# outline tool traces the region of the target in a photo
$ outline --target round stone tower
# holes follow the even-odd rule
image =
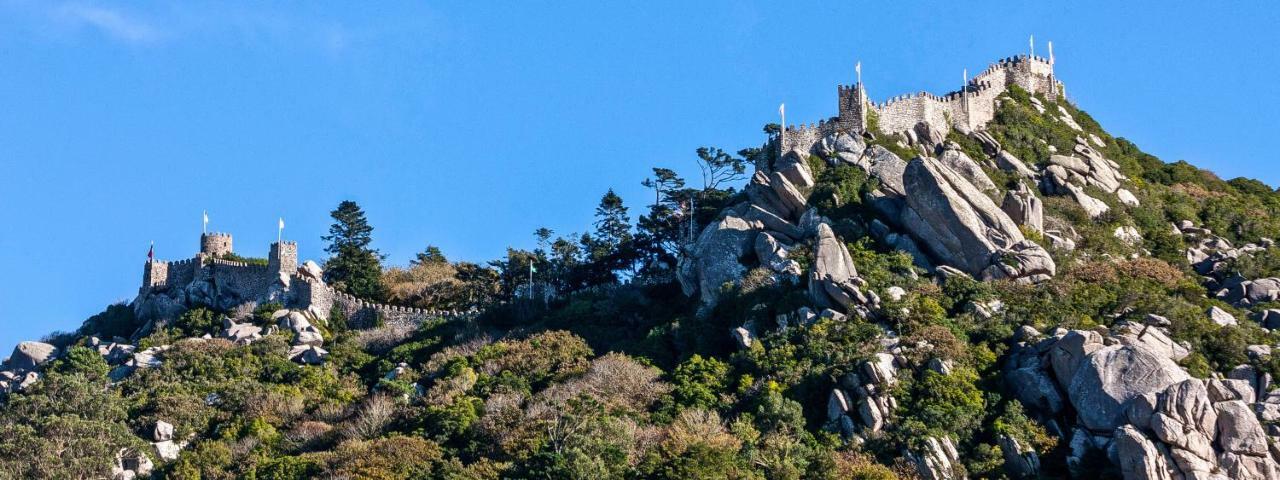
[[[219,257],[233,252],[232,243],[232,235],[227,233],[205,233],[201,235],[201,244],[200,253],[206,255],[214,257]]]

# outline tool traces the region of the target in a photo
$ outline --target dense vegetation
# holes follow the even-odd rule
[[[831,219],[872,291],[902,286],[905,297],[886,301],[880,325],[853,317],[779,329],[776,318],[806,304],[804,285],[768,281],[755,269],[707,315],[696,315],[696,301],[683,296],[673,276],[681,245],[743,195],[732,187],[750,164],[768,160],[770,149],[746,149],[734,155],[710,147],[697,151],[704,174],[697,189],[669,169],[657,168],[644,185],[654,189],[654,201],[637,214],[610,190],[597,205],[593,232],[560,236],[544,228],[535,233],[537,247],[482,264],[450,261],[437,247],[427,247],[410,265],[384,269],[363,210],[347,201],[334,210],[326,278],[352,294],[404,305],[446,309],[482,307],[483,313],[469,320],[429,322],[407,336],[379,329],[351,330],[339,316],[323,326],[330,357],[318,367],[287,361],[288,339],[276,334],[241,347],[222,340],[180,340],[218,331],[223,313],[199,307],[140,341],[142,346],[173,344],[160,368],[145,369],[107,388],[108,364],[84,345],[88,336],[127,336],[139,326],[128,307],[113,304],[78,330],[52,339],[70,349],[30,391],[10,396],[0,411],[0,476],[54,478],[98,476],[120,447],[144,448],[141,440],[158,418],[177,425],[176,438],[191,439],[179,460],[157,466],[160,476],[177,478],[732,479],[888,479],[914,476],[901,455],[929,435],[956,438],[966,471],[976,477],[1004,476],[996,437],[1007,433],[1040,451],[1048,475],[1063,475],[1065,446],[1002,390],[1001,359],[1017,326],[1090,328],[1156,313],[1170,319],[1173,336],[1194,346],[1184,365],[1198,377],[1250,362],[1277,375],[1279,363],[1244,356],[1245,345],[1279,340],[1253,323],[1221,329],[1202,313],[1213,305],[1248,318],[1248,314],[1210,297],[1186,259],[1182,237],[1170,233],[1170,223],[1188,219],[1238,243],[1280,236],[1280,194],[1253,179],[1224,180],[1184,162],[1163,163],[1122,138],[1113,138],[1074,105],[1039,99],[1051,112],[1063,106],[1086,131],[1106,141],[1104,152],[1132,181],[1142,207],[1113,203],[1107,215],[1093,220],[1067,199],[1045,198],[1047,214],[1069,223],[1080,239],[1074,252],[1055,252],[1060,274],[1037,286],[954,278],[938,284],[913,265],[910,256],[879,243],[866,232],[874,213],[862,200],[876,184],[859,167],[812,162],[818,182],[810,202]],[[947,376],[926,368],[904,369],[894,394],[900,404],[890,427],[859,442],[844,440],[825,424],[827,395],[839,379],[876,351],[884,327],[898,333],[920,366],[937,357],[953,364]],[[989,130],[1007,149],[1029,163],[1047,162],[1050,146],[1068,152],[1078,133],[1032,108],[1028,94],[1014,88]],[[1280,255],[1274,249],[1233,262],[1231,269],[1250,278],[1280,271]],[[750,349],[736,349],[725,332],[750,320],[761,334]],[[1117,225],[1138,227],[1145,243],[1127,246],[1111,235]],[[1005,305],[998,315],[979,315],[972,306],[997,298]],[[905,155],[911,151],[882,134],[875,141]],[[972,140],[955,133],[949,138],[981,156]],[[802,246],[792,254],[806,270],[812,261]],[[998,170],[988,173],[1004,189],[1014,181]],[[255,318],[266,326],[271,307],[264,306]]]

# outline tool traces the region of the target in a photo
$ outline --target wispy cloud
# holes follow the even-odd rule
[[[150,43],[159,40],[163,35],[158,28],[142,19],[111,8],[80,4],[65,4],[55,10],[54,14],[59,20],[77,27],[87,27],[95,29],[111,38],[130,43]]]
[[[269,3],[223,3],[188,0],[167,4],[143,6],[131,3],[113,4],[92,0],[0,0],[0,28],[5,27],[7,20],[24,34],[39,38],[60,41],[82,41],[88,39],[103,39],[127,45],[148,47],[177,42],[232,42],[236,48],[260,46],[275,49],[283,47],[315,51],[336,58],[357,55],[363,50],[410,39],[418,45],[440,36],[447,28],[447,23],[423,5],[407,4],[397,15],[362,17],[338,8],[318,9],[277,6]],[[0,29],[0,39],[16,32]]]

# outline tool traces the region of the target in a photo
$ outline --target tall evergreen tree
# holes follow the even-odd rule
[[[375,250],[369,247],[372,241],[372,228],[369,224],[362,209],[355,202],[347,200],[340,203],[337,209],[331,211],[331,217],[336,221],[330,226],[329,234],[321,238],[329,243],[325,250],[332,255],[325,263],[325,280],[339,290],[363,298],[382,300],[385,296],[385,290],[381,280],[382,269],[381,264],[382,256]]]
[[[410,265],[420,265],[438,263],[446,263],[448,260],[439,248],[433,245],[428,245],[428,247],[422,252],[417,253],[415,258],[410,261]]]
[[[593,239],[597,242],[598,246],[603,249],[599,258],[614,253],[621,247],[629,243],[632,238],[630,220],[627,207],[624,206],[622,199],[611,188],[601,199],[595,213],[596,219],[593,224],[596,229]]]
[[[587,285],[600,284],[616,281],[615,272],[632,268],[636,260],[635,249],[628,210],[620,197],[611,188],[602,198],[596,209],[594,226],[596,230],[591,234],[584,234],[581,241],[591,266],[590,271],[585,276]]]
[[[693,193],[685,188],[685,180],[677,175],[673,170],[662,168],[653,168],[654,177],[644,181],[641,185],[655,189],[655,202],[650,208],[649,215],[642,215],[638,220],[637,226],[639,233],[636,237],[637,251],[644,264],[644,268],[674,268],[677,258],[679,246],[685,238],[684,231],[688,224],[685,219],[689,206],[689,199]]]

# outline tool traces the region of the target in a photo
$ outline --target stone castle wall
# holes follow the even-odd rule
[[[308,309],[320,316],[328,316],[330,311],[336,307],[348,318],[348,324],[354,328],[371,328],[380,322],[384,325],[401,326],[416,326],[431,318],[453,318],[465,316],[467,312],[422,309],[389,305],[367,301],[335,290],[319,281],[298,275],[294,275],[291,280],[291,284],[293,304],[287,306],[298,309]]]
[[[873,107],[878,116],[878,124],[881,131],[887,133],[910,131],[917,123],[922,122],[937,126],[950,126],[950,119],[954,117],[952,103],[927,93],[922,92],[917,94],[905,95],[893,98],[882,104]]]
[[[268,269],[273,272],[285,272],[291,274],[297,271],[298,266],[297,251],[297,243],[289,241],[273,242],[269,250],[268,261]]]
[[[144,277],[140,295],[164,294],[173,288],[183,289],[195,282],[207,282],[216,294],[216,303],[226,308],[248,302],[266,303],[281,302],[288,308],[311,311],[319,317],[327,318],[335,306],[344,313],[351,325],[357,328],[367,328],[379,324],[403,327],[413,327],[431,318],[451,318],[464,316],[470,313],[420,309],[369,302],[335,290],[319,280],[298,274],[297,246],[295,242],[278,242],[271,245],[267,266],[221,259],[203,251],[191,259],[170,262],[151,260],[144,265]],[[208,246],[212,251],[230,253],[230,235],[224,234],[202,235],[202,250]]]
[[[278,274],[269,270],[267,266],[255,265],[213,258],[208,260],[208,265],[201,271],[207,273],[215,286],[218,294],[221,298],[230,303],[238,303],[246,301],[262,301],[269,298],[269,289],[275,281],[280,278]]]
[[[208,255],[217,256],[222,256],[233,252],[232,243],[232,238],[231,234],[215,232],[216,233],[205,233],[201,235],[201,239],[200,252]]]
[[[885,133],[898,133],[912,130],[920,122],[928,123],[938,131],[981,129],[994,118],[996,98],[1007,91],[1009,85],[1017,85],[1028,92],[1041,94],[1053,101],[1066,91],[1054,75],[1052,62],[1047,58],[1022,55],[999,60],[970,80],[963,89],[940,96],[924,92],[893,97],[878,104],[867,99],[865,87],[860,84],[852,86],[838,86],[838,116],[815,124],[787,126],[780,143],[783,152],[793,149],[808,150],[823,137],[838,131],[862,133],[867,127],[868,112],[875,112],[880,130]]]
[[[147,262],[144,266],[144,273],[143,290],[162,289],[175,285],[180,287],[189,284],[194,280],[197,267],[197,259],[189,259],[170,262],[155,260]]]

